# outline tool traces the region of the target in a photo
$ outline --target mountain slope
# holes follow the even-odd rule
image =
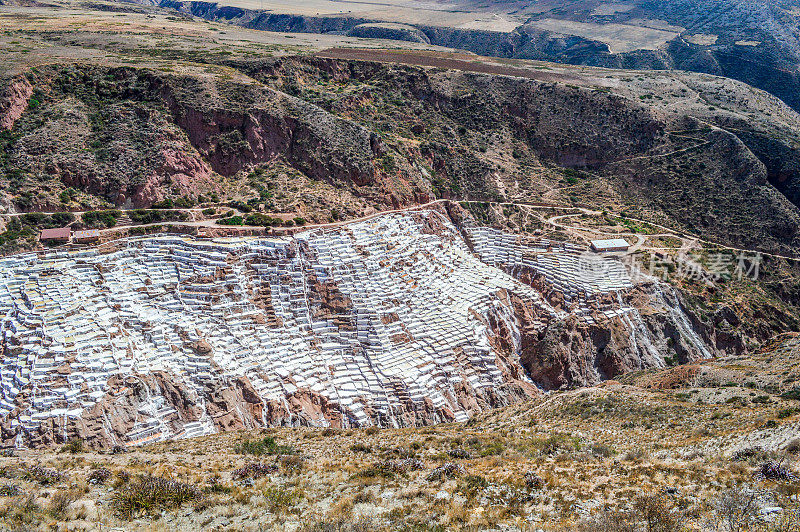
[[[584,85],[454,72],[441,72],[340,60],[296,59],[228,63],[248,75],[226,80],[216,76],[166,75],[147,69],[79,67],[49,67],[27,77],[8,80],[7,120],[11,126],[3,137],[6,187],[18,209],[57,210],[66,187],[88,193],[87,206],[98,196],[111,204],[145,206],[169,197],[196,203],[198,197],[232,190],[265,200],[264,186],[286,167],[323,186],[310,194],[318,209],[332,208],[331,190],[346,191],[368,206],[402,205],[435,196],[474,199],[534,199],[543,193],[553,200],[619,209],[737,246],[791,254],[797,244],[799,219],[797,207],[798,153],[797,115],[760,94],[722,80],[663,75],[630,84],[621,73],[571,75],[572,82]],[[558,185],[573,168],[585,171],[581,186],[562,187]],[[23,82],[33,87],[27,93],[14,90]],[[261,165],[260,173],[241,177]],[[346,210],[366,208],[355,203]],[[236,179],[236,187],[221,184]]]

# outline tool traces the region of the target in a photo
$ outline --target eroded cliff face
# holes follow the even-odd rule
[[[544,390],[568,387],[590,386],[632,371],[655,367],[663,367],[668,363],[686,363],[718,356],[738,354],[746,352],[742,336],[720,333],[700,322],[684,301],[678,290],[665,284],[652,280],[638,283],[634,289],[592,302],[589,307],[593,323],[588,323],[576,314],[547,318],[536,306],[512,293],[505,293],[508,304],[489,318],[492,342],[500,353],[516,354],[528,377]],[[515,268],[517,276],[533,286],[548,288],[540,275]],[[630,312],[609,317],[604,311],[628,307]]]
[[[28,107],[30,99],[33,94],[33,85],[25,78],[14,79],[5,89],[3,94],[0,98],[0,129],[6,130],[10,130],[16,121]]]
[[[70,187],[118,205],[144,207],[168,197],[190,201],[212,194],[265,201],[265,187],[288,171],[316,187],[313,199],[287,197],[285,204],[312,203],[329,206],[314,215],[327,220],[335,193],[361,203],[358,213],[445,197],[457,199],[529,201],[530,195],[560,187],[559,180],[577,168],[603,177],[575,190],[589,190],[577,201],[593,203],[600,194],[652,218],[666,217],[672,225],[730,245],[788,254],[800,237],[800,212],[789,200],[797,200],[800,153],[796,147],[798,117],[773,102],[746,104],[757,95],[742,95],[731,112],[711,113],[705,101],[713,96],[721,107],[739,90],[684,75],[661,81],[663,95],[690,94],[680,105],[658,103],[652,95],[619,83],[617,91],[571,85],[586,82],[577,77],[544,75],[541,80],[312,57],[230,61],[235,77],[166,74],[143,69],[64,66],[49,67],[23,80],[6,107],[18,114],[29,82],[41,96],[41,104],[22,112],[4,138],[1,164],[18,210],[60,210],[60,192]],[[760,113],[751,126],[745,118],[750,109]],[[222,184],[234,176],[240,182],[232,189]],[[547,201],[574,201],[556,194]]]
[[[614,90],[606,90],[604,81],[582,87],[571,85],[587,81],[543,74],[537,80],[316,57],[234,64],[238,68],[269,85],[307,98],[316,94],[318,79],[328,80],[338,88],[323,104],[326,110],[376,129],[393,128],[403,138],[407,127],[425,142],[400,144],[403,158],[422,165],[439,196],[488,200],[501,196],[524,202],[559,183],[545,184],[548,178],[544,170],[532,177],[531,167],[587,170],[604,177],[614,196],[645,217],[663,225],[664,221],[733,246],[792,254],[800,236],[800,212],[795,204],[800,173],[797,131],[800,117],[775,99],[734,82],[722,82],[681,73],[678,79],[658,78],[640,86],[621,80],[610,83]],[[587,181],[583,187],[594,192],[580,197],[581,203],[605,209],[597,198],[610,192]],[[775,116],[771,122],[749,119],[747,108]],[[749,220],[746,225],[734,220],[731,212]],[[710,101],[727,110],[707,105]],[[395,104],[400,95],[404,105]]]
[[[36,176],[38,182],[47,182],[46,190],[70,187],[100,197],[114,204],[138,207],[146,207],[171,195],[194,195],[214,191],[218,181],[212,174],[211,168],[176,125],[162,104],[155,97],[154,79],[142,70],[65,66],[44,69],[16,84],[16,98],[5,99],[9,135],[2,163],[7,174]],[[43,194],[39,185],[35,194],[24,183],[15,183],[14,187],[25,199],[19,206],[27,210],[63,210],[56,195]],[[23,113],[27,102],[22,96],[33,94],[34,84],[40,99],[35,107]]]
[[[165,80],[162,91],[164,100],[191,141],[201,152],[219,174],[229,176],[244,168],[282,157],[311,177],[344,185],[353,184],[357,186],[374,185],[376,174],[373,159],[381,154],[382,148],[377,137],[365,129],[347,121],[336,118],[314,106],[290,96],[267,88],[234,84],[217,84],[213,80],[181,79]]]
[[[364,126],[332,114],[315,105],[247,79],[222,80],[215,76],[165,75],[142,69],[69,66],[45,68],[34,75],[13,82],[0,99],[2,128],[12,130],[4,143],[4,157],[1,162],[8,175],[35,176],[38,181],[54,181],[49,189],[71,187],[122,206],[147,207],[168,197],[192,199],[213,193],[224,196],[228,193],[221,185],[225,177],[273,165],[289,167],[307,178],[368,199],[371,204],[382,206],[400,206],[431,195],[430,185],[418,168],[386,146],[380,136]],[[15,185],[19,207],[26,210],[58,210],[57,194],[36,193],[23,180]],[[42,96],[41,105],[28,110],[27,102],[35,88]]]

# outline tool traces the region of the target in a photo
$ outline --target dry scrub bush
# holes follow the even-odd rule
[[[58,471],[37,465],[26,467],[22,472],[21,477],[25,480],[33,481],[43,485],[49,485],[56,484],[64,480],[65,476]]]
[[[604,510],[580,522],[576,528],[576,532],[638,532],[637,527],[633,521],[630,514],[618,511]]]
[[[722,530],[726,532],[737,532],[749,530],[756,523],[758,510],[757,499],[758,493],[755,489],[745,486],[739,486],[721,493],[716,504],[715,513],[712,517],[713,526],[715,530]]]
[[[667,498],[664,494],[650,494],[637,497],[634,503],[634,509],[637,519],[641,520],[645,526],[646,532],[676,532],[682,529],[683,516],[670,505]]]
[[[42,510],[36,502],[36,494],[30,493],[26,495],[15,497],[0,508],[0,518],[13,525],[13,529],[28,530],[31,525],[40,521],[42,518],[41,514]]]
[[[263,495],[267,503],[267,507],[271,513],[278,515],[283,515],[292,512],[296,504],[305,496],[301,491],[280,486],[271,486],[264,490]]]

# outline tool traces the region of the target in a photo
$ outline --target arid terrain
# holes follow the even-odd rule
[[[795,462],[798,450],[798,339],[789,336],[752,355],[630,374],[619,382],[555,393],[547,397],[479,415],[466,423],[442,424],[423,429],[276,429],[239,432],[115,451],[93,452],[73,442],[58,450],[13,451],[0,460],[3,474],[1,520],[10,529],[42,527],[75,530],[418,530],[796,530],[799,524]],[[147,483],[164,478],[164,498],[148,500]]]
[[[797,96],[796,5],[737,1],[708,8],[671,3],[389,2],[148,2],[0,0],[0,528],[11,530],[376,530],[787,531],[800,529],[800,383],[800,117]],[[624,239],[621,252],[598,252],[597,240]]]

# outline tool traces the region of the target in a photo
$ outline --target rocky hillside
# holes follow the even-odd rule
[[[176,530],[197,529],[355,531],[495,529],[560,531],[737,530],[789,531],[798,528],[798,352],[798,339],[787,338],[756,354],[632,374],[622,382],[560,392],[480,415],[466,423],[441,424],[423,429],[279,429],[244,431],[100,452],[87,449],[79,439],[51,449],[15,450],[0,458],[5,483],[0,496],[0,521],[4,527],[44,530],[59,527],[88,530],[167,528]]]
[[[367,209],[403,205],[436,197],[529,201],[538,197],[624,211],[736,246],[791,254],[798,242],[798,178],[798,115],[751,89],[721,80],[683,75],[661,75],[630,83],[623,75],[512,77],[395,66],[338,59],[288,58],[279,60],[229,62],[235,76],[169,75],[145,68],[55,65],[7,79],[3,95],[2,164],[7,201],[13,209],[50,211],[111,205],[145,207],[168,198],[190,206],[214,196],[276,202],[278,194],[314,217],[326,219],[340,197],[354,197],[344,213],[361,214]],[[269,190],[288,171],[307,185],[295,190]]]
[[[799,175],[798,115],[744,87],[720,81],[686,76],[660,76],[635,80],[621,76],[613,81],[541,75],[535,80],[326,60],[282,60],[268,67],[249,64],[239,66],[253,76],[381,132],[408,161],[421,163],[440,196],[529,200],[545,194],[574,169],[584,170],[576,180],[583,186],[568,187],[569,194],[549,194],[549,198],[583,202],[599,208],[621,203],[635,212],[674,222],[681,227],[753,249],[764,245],[766,239],[782,240],[787,251],[795,246],[798,207],[790,203]],[[776,120],[770,124],[747,118],[762,105],[773,109]]]

